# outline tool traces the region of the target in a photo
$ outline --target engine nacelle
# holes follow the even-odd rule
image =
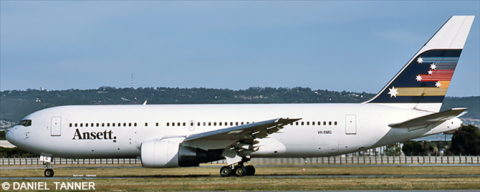
[[[178,167],[178,156],[179,146],[180,142],[176,139],[167,139],[165,140],[155,140],[143,142],[141,146],[141,161],[143,167]]]
[[[142,143],[141,148],[141,161],[143,167],[156,168],[178,167],[197,166],[201,163],[214,161],[222,159],[222,155],[223,149],[205,151],[205,150],[187,146],[182,146],[183,139],[171,138],[172,139],[167,139],[148,141]]]

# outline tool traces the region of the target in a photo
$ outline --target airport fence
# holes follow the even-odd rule
[[[256,165],[312,165],[335,164],[339,165],[342,164],[480,164],[480,156],[348,156],[344,157],[338,156],[334,156],[330,157],[308,158],[254,158],[248,163]],[[141,165],[141,160],[137,158],[126,158],[80,159],[53,158],[51,165],[84,165],[107,164],[124,164]],[[0,158],[0,165],[41,165],[44,163],[38,160],[40,158],[30,158]],[[216,161],[206,164],[226,164],[226,160],[221,160],[220,161]]]

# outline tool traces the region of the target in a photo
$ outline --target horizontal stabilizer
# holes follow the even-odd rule
[[[395,128],[417,128],[417,129],[430,127],[431,128],[432,128],[448,120],[456,117],[461,114],[468,109],[466,108],[454,108],[449,110],[431,114],[411,119],[403,122],[397,123],[389,124],[390,127]]]

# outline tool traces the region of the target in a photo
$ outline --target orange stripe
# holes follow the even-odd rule
[[[450,83],[450,81],[439,81],[441,85],[440,88],[448,88]]]

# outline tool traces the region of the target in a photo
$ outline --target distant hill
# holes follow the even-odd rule
[[[14,90],[0,92],[0,127],[10,127],[12,122],[17,122],[27,115],[35,111],[49,107],[67,105],[88,105],[111,104],[141,104],[147,99],[149,104],[201,104],[224,103],[357,103],[365,101],[373,97],[376,94],[366,93],[360,93],[343,91],[313,90],[309,88],[298,87],[290,88],[253,87],[243,90],[218,89],[204,88],[168,88],[164,87],[152,88],[125,88],[101,87],[97,89],[81,90],[73,89],[58,91],[45,91],[30,89],[23,91]],[[469,111],[464,118],[480,121],[480,96],[474,97],[446,97],[442,110],[448,109],[454,107],[468,107]]]

